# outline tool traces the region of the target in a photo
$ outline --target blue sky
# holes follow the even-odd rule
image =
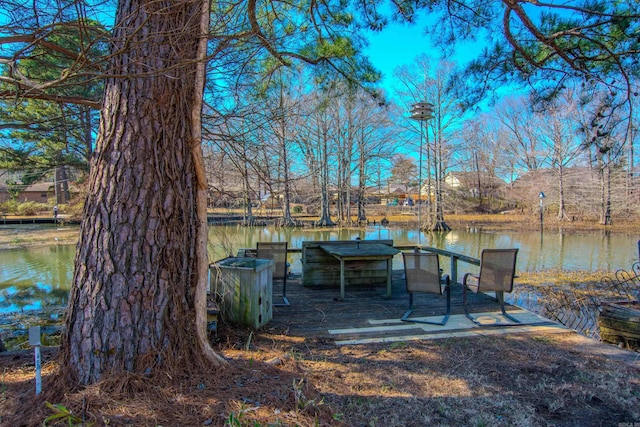
[[[368,38],[370,45],[364,52],[370,59],[373,65],[383,73],[383,85],[388,85],[392,77],[393,70],[399,66],[412,63],[417,56],[424,53],[430,56],[436,56],[430,46],[428,38],[422,34],[422,27],[418,25],[411,26],[398,24],[393,24],[381,32],[369,32]]]
[[[429,37],[422,32],[428,19],[424,18],[418,19],[416,24],[410,25],[393,23],[380,32],[371,32],[367,35],[370,45],[364,52],[370,59],[373,65],[383,73],[383,86],[389,87],[393,77],[393,70],[399,66],[411,64],[417,56],[424,54],[437,60],[441,57],[440,52],[432,46]],[[462,44],[456,49],[456,53],[452,59],[460,65],[464,64],[475,58],[480,52],[482,42]]]

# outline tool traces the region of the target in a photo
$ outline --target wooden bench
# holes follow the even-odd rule
[[[325,250],[320,246],[343,245],[356,245],[354,240],[337,240],[335,241],[303,241],[301,258],[302,270],[302,285],[309,287],[340,287],[340,261]],[[345,266],[345,286],[362,286],[385,285],[388,277],[387,262],[383,260],[363,260],[348,262]],[[372,243],[382,244],[393,247],[393,240],[361,240],[359,244],[364,245]]]

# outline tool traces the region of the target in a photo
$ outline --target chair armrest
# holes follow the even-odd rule
[[[469,277],[471,277],[477,280],[479,279],[479,277],[470,273],[466,273],[463,277],[463,281],[462,283],[465,287],[467,282],[467,281]]]
[[[462,284],[464,289],[465,288],[466,288],[476,293],[477,293],[478,289],[478,284],[479,276],[474,275],[471,273],[466,273],[463,278]],[[475,282],[474,284],[468,283],[469,278],[472,278]]]

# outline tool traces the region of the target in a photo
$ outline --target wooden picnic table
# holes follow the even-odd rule
[[[387,298],[391,297],[392,258],[401,251],[388,245],[382,243],[362,242],[350,242],[343,244],[321,244],[319,247],[328,254],[334,257],[340,261],[340,301],[344,300],[345,294],[345,263],[352,261],[365,261],[386,260],[387,266],[387,277],[386,281],[387,289]]]

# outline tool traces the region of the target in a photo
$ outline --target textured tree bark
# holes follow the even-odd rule
[[[204,90],[206,79],[206,63],[210,17],[210,0],[200,0],[200,16],[197,53],[196,54],[197,59],[195,80],[194,101],[191,107],[191,122],[192,138],[191,150],[198,184],[196,199],[198,221],[197,226],[196,257],[198,261],[197,266],[196,293],[195,297],[196,329],[199,346],[208,362],[211,362],[215,367],[227,363],[224,359],[214,352],[208,340],[207,327],[207,291],[209,266],[207,246],[208,234],[207,202],[208,184],[202,147],[202,117]]]
[[[111,69],[113,77],[107,83],[96,150],[91,166],[90,189],[85,205],[67,316],[67,330],[62,341],[63,366],[81,385],[96,382],[106,374],[127,371],[148,375],[168,364],[200,357],[204,351],[213,359],[214,353],[203,340],[204,326],[203,314],[196,314],[203,304],[202,288],[206,286],[206,220],[204,172],[200,148],[199,119],[204,73],[197,63],[202,51],[201,41],[203,8],[208,13],[207,1],[195,0],[150,2],[134,0],[119,0]]]

